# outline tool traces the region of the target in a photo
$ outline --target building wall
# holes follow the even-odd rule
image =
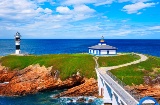
[[[101,55],[106,55],[107,54],[107,50],[100,50],[101,54],[100,52]]]
[[[116,54],[116,50],[109,50],[109,54]]]
[[[99,55],[99,50],[94,50],[94,54]]]
[[[92,54],[94,53],[92,49],[89,49],[89,53]]]
[[[97,50],[94,50],[94,54],[97,54],[96,51]]]
[[[20,50],[16,50],[15,53],[16,54],[20,54]]]
[[[117,54],[116,50],[97,50],[89,49],[89,53],[91,54],[100,55],[110,55],[111,54],[112,55]]]

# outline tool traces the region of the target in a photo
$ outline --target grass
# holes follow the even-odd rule
[[[160,68],[160,58],[151,56],[149,56],[149,59],[145,61],[138,64],[132,65],[125,67],[120,68],[113,70],[111,70],[111,73],[117,77],[121,80],[126,84],[128,85],[132,85],[132,83],[138,85],[143,83],[144,82],[143,79],[144,76],[150,76],[154,77],[155,76],[159,73],[159,69],[157,71],[157,72],[154,71],[154,69],[157,68]],[[156,72],[154,73],[152,72]]]
[[[100,67],[105,67],[119,65],[127,63],[140,59],[140,57],[134,54],[127,54],[123,55],[115,56],[99,57],[98,62]]]
[[[54,55],[48,55],[34,56],[36,55],[30,56],[17,56],[9,55],[11,56],[6,56],[0,59],[0,62],[2,65],[10,68],[10,70],[20,70],[30,65],[35,64],[40,64],[41,66],[43,65],[47,67],[53,66],[53,70],[51,71],[58,70],[60,71],[60,78],[63,80],[69,77],[74,74],[78,71],[84,76],[88,78],[92,78],[90,77],[96,78],[96,75],[94,67],[95,67],[95,63],[91,55],[85,54],[56,54]]]
[[[10,70],[20,70],[30,65],[35,64],[40,64],[41,66],[43,65],[47,67],[53,66],[53,70],[51,71],[58,70],[60,71],[60,78],[63,80],[69,77],[74,74],[78,71],[84,76],[88,78],[92,78],[90,77],[96,78],[95,66],[95,62],[92,55],[84,54],[55,54],[53,55],[48,55],[34,56],[36,55],[30,56],[13,56],[13,55],[2,57],[0,60],[0,62],[2,65],[10,68]],[[147,75],[154,76],[160,73],[160,58],[151,56],[147,56],[150,58],[146,61],[142,62],[138,64],[132,65],[125,67],[120,68],[113,70],[109,71],[121,80],[126,84],[128,85],[132,85],[132,83],[139,85],[139,84],[143,83],[143,77]],[[98,61],[101,66],[104,64],[104,63],[101,62],[105,62],[105,63],[105,65],[110,66],[120,65],[121,64],[131,62],[135,60],[139,59],[139,57],[135,55],[128,54],[128,55],[115,56],[111,57],[112,56],[106,57],[100,57]]]

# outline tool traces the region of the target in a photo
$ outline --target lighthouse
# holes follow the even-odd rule
[[[15,43],[16,47],[15,54],[20,54],[20,38],[21,36],[19,32],[17,32],[15,36]]]

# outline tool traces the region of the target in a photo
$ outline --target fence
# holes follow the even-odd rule
[[[105,72],[115,81],[126,91],[135,99],[139,102],[141,97],[140,96],[140,95],[134,93],[136,92],[132,91],[131,91],[127,89],[126,88],[127,85],[124,83],[110,72],[108,71]]]

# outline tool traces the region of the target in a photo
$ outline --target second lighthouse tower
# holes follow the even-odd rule
[[[15,43],[16,47],[15,54],[20,54],[20,38],[21,36],[19,32],[17,32],[15,36]]]

